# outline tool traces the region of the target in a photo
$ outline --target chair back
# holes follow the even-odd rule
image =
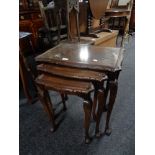
[[[68,40],[72,40],[73,39],[72,37],[71,30],[72,24],[70,18],[72,14],[72,17],[74,17],[76,22],[76,29],[77,33],[78,41],[80,41],[80,37],[79,22],[79,0],[66,0],[67,4],[67,22],[68,36]]]
[[[39,3],[39,6],[42,18],[43,18],[44,24],[47,30],[55,29],[56,31],[58,28],[58,12],[56,8],[57,7],[51,7],[47,6],[45,7],[42,2],[42,1],[37,2]]]

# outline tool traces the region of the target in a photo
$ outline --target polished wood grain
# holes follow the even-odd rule
[[[121,62],[123,58],[123,54],[124,50],[123,48],[117,48],[103,47],[91,46],[76,44],[61,44],[57,46],[36,57],[36,61],[41,62],[45,62],[53,64],[57,64],[65,66],[72,67],[82,68],[94,70],[109,71],[114,72],[120,70],[121,70]]]
[[[60,78],[52,76],[48,76],[48,75],[43,74],[41,75],[36,79],[36,83],[42,85],[48,89],[51,89],[59,92],[63,92],[64,91],[69,94],[72,93],[70,94],[75,94],[79,93],[79,95],[83,93],[88,93],[93,91],[94,89],[91,83],[78,81],[75,82],[74,80],[69,80],[65,78]],[[67,84],[67,88],[66,86]]]
[[[96,81],[101,82],[105,80],[107,80],[107,76],[104,73],[92,71],[90,70],[84,70],[76,68],[64,67],[56,65],[45,64],[41,64],[37,66],[37,70],[40,71],[47,73],[49,73],[56,76],[58,76],[74,79],[72,78],[76,79],[90,81]]]

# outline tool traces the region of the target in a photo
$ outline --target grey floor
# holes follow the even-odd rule
[[[61,122],[56,132],[52,133],[50,131],[51,124],[49,122],[46,114],[43,110],[43,108],[39,101],[35,104],[31,105],[26,104],[25,99],[20,99],[20,110],[19,112],[20,120],[19,128],[20,126],[19,138],[20,142],[19,146],[21,155],[86,155],[135,155],[135,57],[135,41],[134,36],[130,38],[129,43],[125,47],[126,51],[124,56],[123,69],[120,75],[119,80],[119,85],[117,97],[115,105],[112,114],[110,123],[112,128],[112,134],[109,136],[104,136],[99,139],[94,138],[94,128],[95,124],[92,120],[90,131],[90,133],[93,138],[92,142],[88,145],[84,144],[83,115],[82,100],[75,96],[69,96],[69,100],[67,102],[67,111],[61,113],[58,117],[56,121]],[[61,111],[62,107],[60,96],[54,92],[50,92],[51,97],[57,114]],[[103,132],[105,119],[106,114],[104,113],[102,117],[102,122],[101,129]]]

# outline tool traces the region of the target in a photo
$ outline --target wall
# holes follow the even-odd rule
[[[126,5],[129,1],[130,0],[119,0],[119,5]]]
[[[119,3],[117,4],[121,5],[125,5],[130,1],[128,0],[119,0]],[[109,8],[112,0],[109,0],[108,7],[106,8]]]

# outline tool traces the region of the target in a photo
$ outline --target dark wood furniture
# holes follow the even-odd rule
[[[107,1],[103,2],[99,0],[100,1],[91,1],[88,3],[84,2],[80,2],[79,5],[79,30],[81,35],[80,38],[82,41],[80,41],[81,43],[83,40],[92,41],[92,44],[100,46],[116,47],[116,43],[118,32],[116,31],[110,31],[110,34],[107,28],[106,30],[105,27],[106,27],[105,18],[105,12],[107,4]],[[70,23],[71,30],[71,34],[75,36],[76,36],[77,32],[77,27],[76,29],[77,23],[75,19],[75,14],[73,17],[73,12],[71,12],[70,17],[71,25]],[[92,10],[93,11],[91,11],[90,7],[91,5]],[[92,12],[94,13],[94,16],[93,16],[91,12]],[[108,31],[108,32],[104,32],[107,31]],[[98,11],[95,11],[96,10]]]
[[[73,95],[77,95],[83,98],[84,99],[83,106],[85,114],[85,119],[84,123],[85,131],[85,142],[88,143],[90,142],[89,131],[90,120],[91,116],[92,102],[91,97],[91,93],[94,89],[92,84],[88,82],[84,82],[67,79],[58,77],[50,76],[43,74],[36,78],[36,83],[40,90],[42,90],[43,91],[39,94],[43,94],[42,96],[40,95],[42,99],[45,102],[50,102],[49,98],[46,94],[45,96],[44,94],[48,89],[57,91],[63,93],[71,94]],[[52,106],[51,102],[50,104],[49,103],[47,104],[51,106],[50,112],[51,110],[51,115],[53,127],[55,130],[54,114]]]
[[[123,35],[122,39],[121,46],[124,46],[124,41],[127,37],[128,32],[129,30],[129,26],[131,14],[132,7],[133,5],[133,0],[129,0],[131,1],[125,6],[117,6],[116,8],[116,6],[106,10],[106,14],[105,14],[107,18],[120,18],[125,17],[126,21],[125,22],[124,30],[123,31]]]
[[[89,36],[92,36],[97,37],[96,34],[96,33],[103,32],[111,32],[110,28],[109,30],[108,27],[107,22],[108,18],[106,18],[105,14],[107,6],[108,6],[108,1],[110,0],[89,0],[88,18],[88,31],[87,31]]]
[[[38,72],[45,73],[46,73],[57,76],[66,78],[80,80],[90,82],[92,82],[94,86],[95,90],[94,97],[93,108],[93,112],[92,112],[94,120],[96,120],[97,117],[100,117],[98,116],[96,116],[97,97],[97,93],[99,90],[99,88],[101,93],[102,91],[104,96],[104,88],[103,90],[104,81],[107,80],[107,76],[103,73],[93,71],[89,70],[83,70],[76,68],[65,67],[54,65],[45,64],[41,64],[37,66],[37,68]],[[99,130],[97,130],[96,133],[97,135],[99,132]]]
[[[97,71],[102,73],[106,73],[108,77],[108,80],[105,93],[105,98],[107,98],[108,94],[109,92],[110,94],[106,121],[105,131],[108,136],[111,132],[111,131],[109,127],[109,122],[111,114],[115,100],[117,92],[118,84],[118,77],[121,70],[121,66],[123,58],[123,51],[125,51],[121,48],[106,48],[102,47],[90,46],[78,44],[61,44],[36,57],[36,61],[39,63],[47,63],[53,65],[59,65],[63,67],[72,67],[86,70],[90,70]],[[101,103],[104,103],[103,99]]]
[[[32,96],[30,92],[30,88],[28,83],[29,83],[28,79],[28,75],[31,75],[32,79],[33,79],[31,72],[30,64],[29,66],[26,59],[26,55],[33,55],[34,53],[33,46],[31,40],[31,33],[24,32],[20,32],[19,35],[19,70],[22,83],[25,96],[27,97],[29,103],[32,103]]]
[[[66,40],[62,43],[72,43],[87,44],[89,45],[93,43],[91,40],[83,39],[80,38],[80,29],[79,16],[80,12],[79,7],[80,7],[79,2],[79,0],[66,0],[67,7],[66,9],[67,23],[67,27],[68,33],[67,32],[68,37],[68,40]]]
[[[19,31],[23,31],[32,33],[31,37],[32,39],[32,41],[34,48],[37,46],[37,41],[39,36],[38,32],[39,28],[41,28],[43,25],[43,20],[42,20],[40,11],[38,5],[38,0],[20,0],[19,3]]]
[[[107,47],[116,47],[117,38],[118,34],[118,31],[116,30],[112,30],[112,31],[111,33],[107,32],[103,32],[97,33],[98,38],[88,37],[82,37],[81,35],[81,39],[84,39],[82,40],[86,39],[87,41],[89,40],[93,42],[92,45]]]
[[[99,127],[102,110],[105,106],[104,102],[99,101],[97,106],[97,98],[103,98],[104,100],[104,88],[103,90],[104,81],[107,80],[107,76],[105,74],[93,71],[83,70],[76,68],[63,67],[61,66],[45,64],[41,64],[37,66],[37,70],[43,74],[48,74],[49,78],[49,80],[51,75],[59,78],[61,77],[63,81],[64,78],[67,78],[67,80],[70,84],[68,86],[68,83],[64,81],[63,86],[64,88],[65,86],[65,90],[62,91],[66,94],[67,93],[68,93],[67,89],[68,90],[74,91],[72,93],[76,95],[78,95],[79,89],[81,89],[80,83],[79,82],[82,81],[87,82],[91,82],[94,86],[95,91],[94,94],[93,106],[92,110],[93,117],[96,122],[96,128],[95,133],[96,137],[100,137],[100,132]],[[53,118],[54,118],[54,112],[52,112],[52,115],[50,120],[52,120],[53,123],[51,124],[54,124],[54,119],[51,119]],[[86,138],[86,143],[90,143],[90,139]],[[58,87],[60,88],[61,86],[61,91],[59,90],[61,92],[62,92],[61,81]],[[48,85],[49,84],[45,81],[44,80],[44,84]],[[73,89],[75,90],[71,90],[71,87],[70,89],[71,84]],[[77,88],[73,86],[75,85],[73,84],[77,85]],[[55,83],[53,80],[53,84],[55,84]],[[95,108],[98,107],[98,110]],[[88,117],[86,114],[86,118]],[[78,82],[75,82],[77,81],[78,79]],[[86,123],[91,123],[89,122],[88,122]],[[43,94],[42,92],[41,94]],[[95,112],[97,111],[97,113]]]
[[[59,43],[61,39],[66,38],[67,38],[67,34],[63,34],[63,36],[61,33],[64,29],[64,32],[67,28],[67,26],[62,24],[61,19],[61,13],[58,7],[54,6],[47,6],[49,5],[45,6],[43,5],[42,1],[39,1],[39,6],[42,18],[43,18],[44,24],[44,28],[42,30],[45,35],[45,37],[46,35],[50,44],[55,45]]]

